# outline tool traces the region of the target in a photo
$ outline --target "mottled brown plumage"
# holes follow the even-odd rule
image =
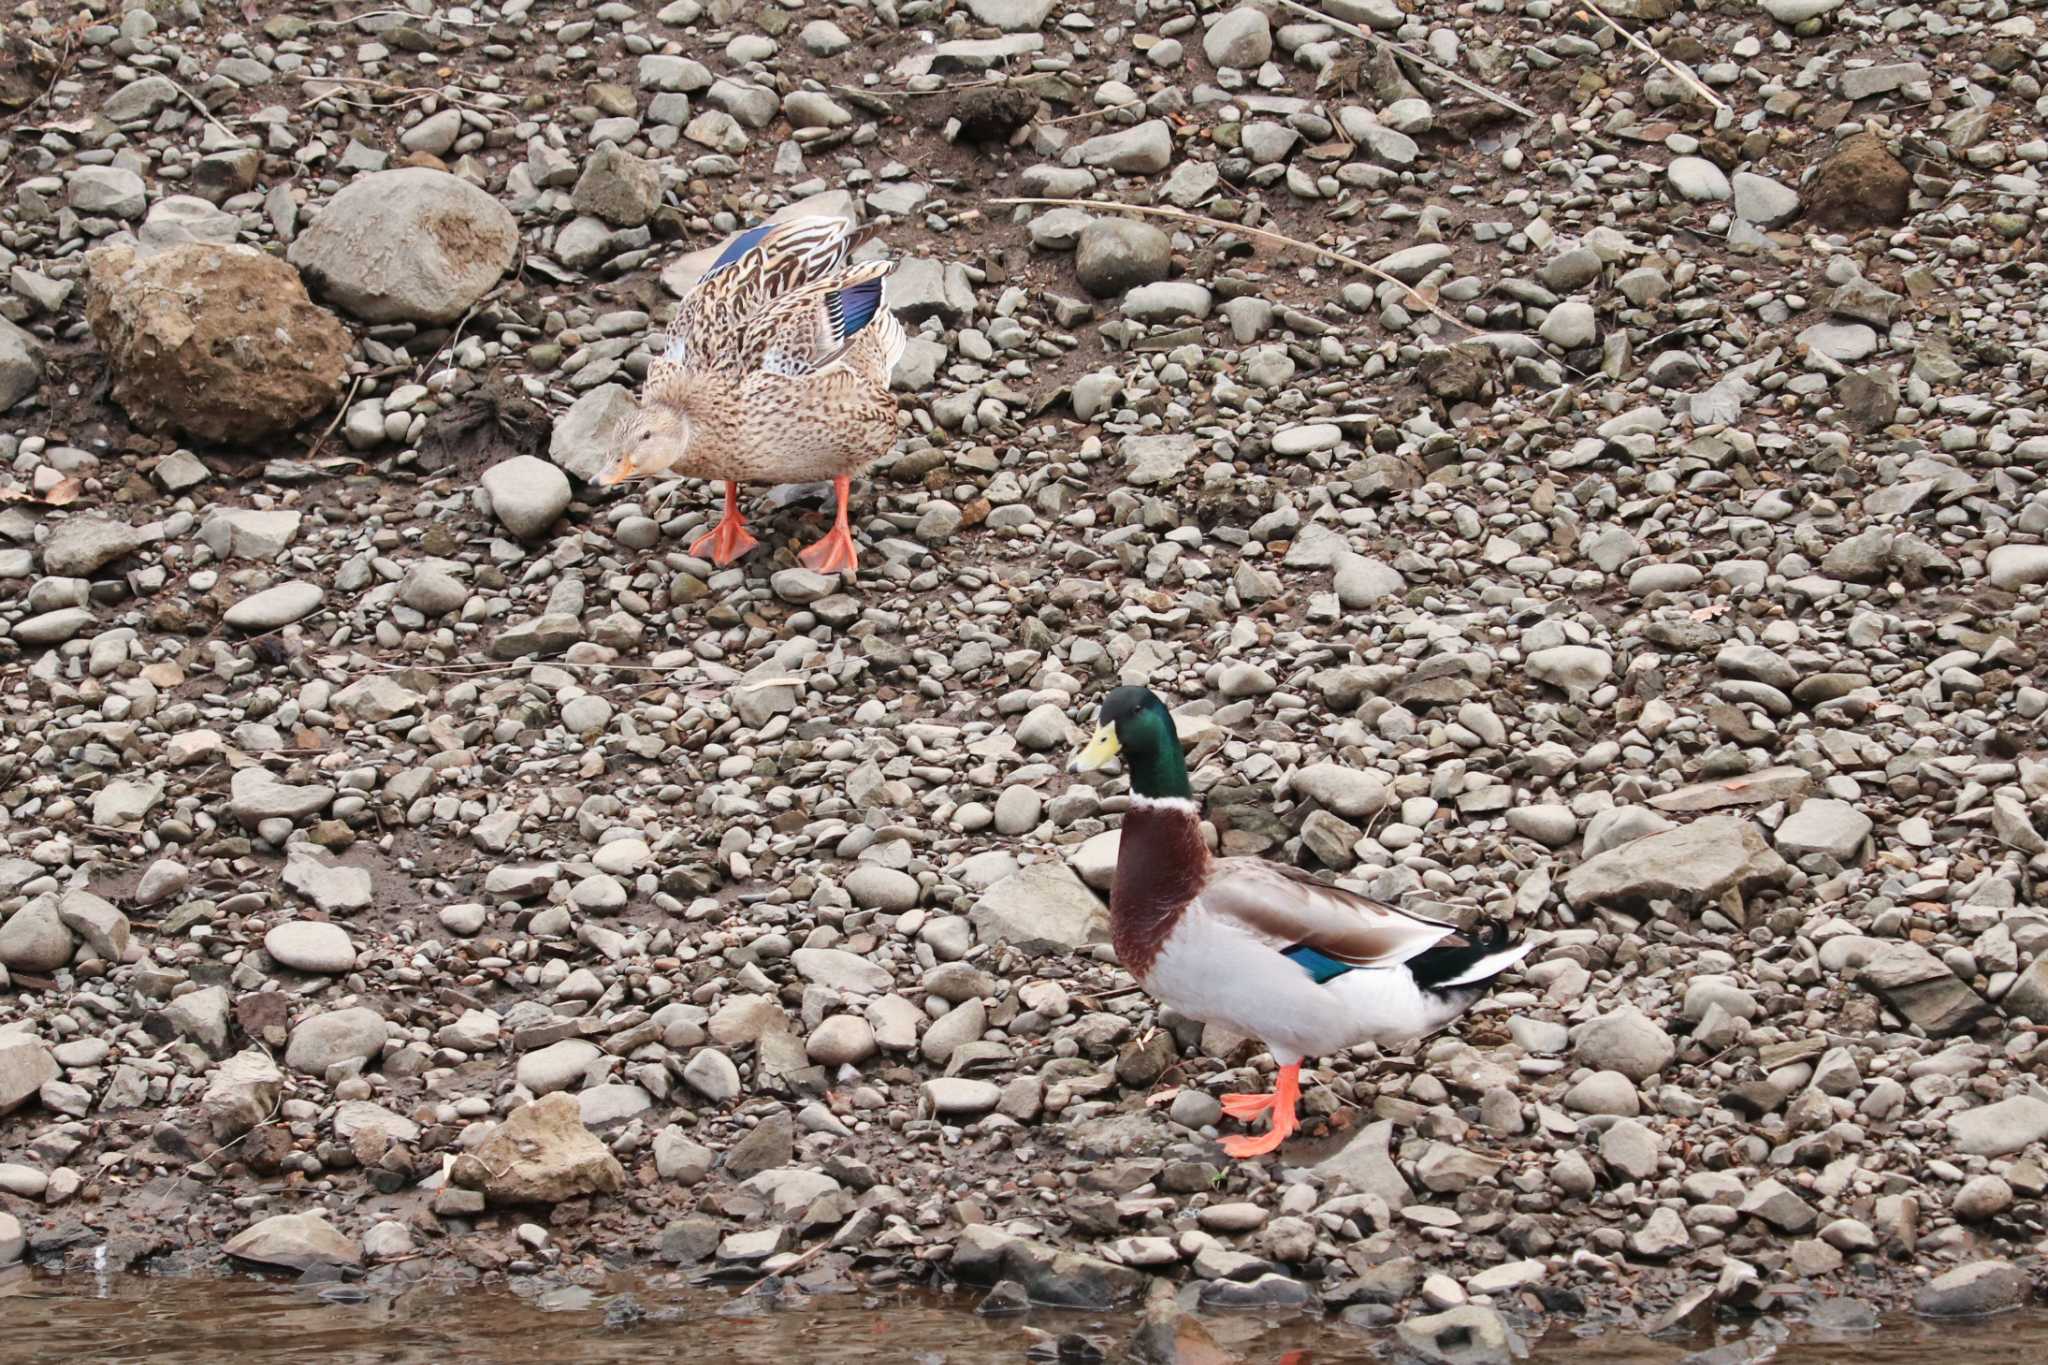
[[[849,479],[888,450],[895,439],[897,408],[888,383],[907,339],[886,303],[883,281],[893,262],[847,263],[856,236],[843,218],[803,218],[752,230],[739,236],[683,300],[648,374],[641,403],[602,482],[671,474],[727,481],[726,520],[691,547],[724,565],[756,544],[738,515],[736,482],[797,483],[833,479],[839,499],[834,531],[802,557],[820,571],[852,571],[856,561],[845,517]]]

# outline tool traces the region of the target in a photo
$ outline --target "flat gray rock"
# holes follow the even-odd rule
[[[549,460],[586,484],[594,483],[615,455],[624,426],[638,409],[631,390],[619,384],[602,384],[579,397],[556,421],[549,442]],[[540,492],[541,476],[529,474],[521,476],[534,482],[536,495]],[[510,476],[500,475],[501,482]]]
[[[1713,162],[1698,156],[1682,156],[1673,159],[1667,168],[1667,178],[1672,189],[1684,199],[1699,202],[1721,202],[1731,198],[1732,190],[1728,176]]]
[[[300,580],[293,580],[278,584],[241,600],[223,614],[223,623],[240,630],[258,632],[274,630],[301,620],[319,610],[326,597],[325,591],[317,584]]]
[[[1952,1036],[1966,1031],[1991,1010],[1989,1004],[1943,962],[1918,943],[1905,941],[1885,943],[1856,971],[1856,982],[1880,996],[1900,1017],[1938,1037]]]
[[[969,912],[978,942],[1006,942],[1027,952],[1040,954],[1065,952],[1108,940],[1109,925],[1106,907],[1064,862],[1041,862],[1028,865],[986,889]]]
[[[365,1007],[353,1007],[305,1017],[291,1029],[285,1061],[293,1070],[319,1076],[337,1063],[366,1060],[379,1055],[389,1031],[389,1024],[375,1011]]]
[[[1752,891],[1781,883],[1790,872],[1783,859],[1766,845],[1759,829],[1748,820],[1713,815],[1665,833],[1649,835],[1604,852],[1574,867],[1564,880],[1564,896],[1575,905],[1605,904],[1638,905],[1665,899],[1691,908],[1714,902],[1729,890]]]
[[[2048,1103],[2031,1095],[2018,1095],[1994,1103],[1965,1110],[1950,1117],[1947,1122],[1949,1133],[1958,1150],[1968,1155],[1994,1157],[2011,1155],[2048,1138]]]
[[[1742,170],[1732,177],[1732,195],[1736,214],[1739,219],[1764,228],[1777,227],[1795,218],[1800,211],[1800,199],[1797,191],[1769,177]]]
[[[457,176],[424,167],[407,167],[358,176],[329,201],[314,221],[292,244],[287,255],[315,292],[350,315],[368,322],[454,323],[495,284],[512,263],[519,241],[516,219],[497,199]]]
[[[252,826],[266,819],[282,818],[294,821],[325,809],[334,798],[335,790],[330,786],[314,784],[303,785],[282,783],[273,773],[261,768],[245,768],[236,772],[231,782],[230,809],[239,821]]]
[[[2022,1307],[2032,1299],[2032,1282],[2025,1271],[2006,1261],[1989,1260],[1973,1262],[1942,1273],[1919,1289],[1914,1298],[1914,1311],[1932,1318],[1980,1317]]]
[[[1173,141],[1169,127],[1164,120],[1151,120],[1130,129],[1101,134],[1085,140],[1070,154],[1077,165],[1103,168],[1127,174],[1153,174],[1166,170],[1172,161]]]
[[[35,1034],[20,1032],[0,1032],[0,1116],[11,1113],[37,1094],[43,1086],[59,1074],[57,1064],[46,1043]]]
[[[109,564],[134,553],[145,543],[141,530],[127,523],[103,517],[86,515],[67,518],[54,527],[42,550],[44,571],[50,574],[68,577],[87,577]]]
[[[283,877],[285,886],[302,896],[327,914],[344,914],[367,908],[373,902],[374,888],[372,874],[364,868],[345,865],[304,843],[291,845]]]
[[[5,411],[37,392],[41,384],[46,354],[43,344],[35,336],[6,319],[0,317],[0,411]]]
[[[318,974],[337,975],[351,970],[356,965],[356,950],[346,931],[335,924],[295,920],[276,925],[264,937],[264,950],[282,966],[298,971]]]
[[[1127,481],[1137,487],[1150,487],[1171,482],[1178,479],[1199,451],[1197,438],[1190,434],[1128,436],[1121,442]]]
[[[217,558],[273,561],[295,541],[304,516],[298,511],[236,508],[218,508],[208,513],[202,524],[200,537]]]
[[[1841,863],[1851,863],[1873,828],[1873,822],[1853,805],[1836,799],[1810,799],[1780,824],[1775,836],[1775,843],[1780,853],[1792,859],[1814,853],[1823,854]]]
[[[325,1218],[313,1213],[288,1213],[265,1218],[225,1242],[223,1250],[235,1259],[304,1272],[317,1267],[358,1266],[363,1258],[359,1244],[335,1230]]]
[[[539,537],[550,529],[570,504],[573,492],[567,478],[558,466],[532,456],[521,455],[494,465],[483,474],[482,484],[497,518],[508,531],[523,538]],[[574,460],[587,466],[592,447],[586,442],[564,450]]]

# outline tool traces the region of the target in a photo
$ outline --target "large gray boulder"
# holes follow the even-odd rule
[[[23,1032],[0,1033],[0,1116],[9,1113],[38,1094],[42,1086],[58,1076],[58,1066],[47,1045],[36,1035]]]
[[[147,431],[181,433],[214,442],[256,445],[291,431],[334,404],[344,389],[354,341],[335,315],[311,302],[297,273],[273,256],[242,246],[187,243],[141,258],[128,246],[103,247],[88,257],[86,316],[107,359],[114,397],[136,425]]]
[[[1574,868],[1564,882],[1564,896],[1573,906],[1608,904],[1635,907],[1661,899],[1691,909],[1714,903],[1732,889],[1747,894],[1768,886],[1782,884],[1790,873],[1785,861],[1768,846],[1756,825],[1737,817],[1713,816],[1665,833],[1651,835],[1603,852]]]
[[[580,396],[554,424],[549,445],[549,460],[586,484],[595,482],[613,458],[625,425],[638,409],[630,390],[619,384],[603,384]]]
[[[1027,866],[989,887],[968,915],[980,942],[1007,942],[1029,953],[1055,953],[1069,951],[1109,940],[1109,920],[1102,902],[1064,862],[1043,862]]]
[[[41,343],[31,334],[0,316],[0,411],[4,411],[36,392],[41,382],[44,363],[44,350]]]
[[[499,280],[515,258],[519,240],[515,217],[491,195],[452,174],[423,167],[410,167],[362,175],[337,194],[291,247],[287,258],[302,271],[318,293],[351,315],[370,322],[411,321],[442,324],[455,322]]]
[[[556,1092],[517,1109],[472,1152],[459,1156],[449,1174],[452,1185],[482,1190],[491,1206],[550,1205],[583,1196],[618,1193],[624,1186],[624,1169],[603,1143],[586,1129],[576,1096]]]
[[[229,1240],[222,1248],[228,1255],[247,1262],[301,1271],[316,1267],[361,1265],[361,1245],[334,1229],[319,1212],[278,1214],[254,1224]]]

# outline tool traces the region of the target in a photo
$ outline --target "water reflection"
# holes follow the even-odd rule
[[[976,1315],[970,1298],[916,1292],[807,1294],[771,1285],[750,1296],[689,1287],[676,1280],[620,1280],[597,1287],[524,1282],[507,1290],[425,1279],[399,1292],[358,1283],[296,1284],[255,1279],[35,1274],[19,1268],[0,1274],[0,1362],[159,1362],[163,1365],[211,1365],[220,1361],[318,1360],[333,1365],[483,1365],[526,1360],[622,1365],[681,1358],[693,1365],[896,1362],[930,1365],[1116,1358],[1136,1319],[1114,1315],[1037,1311],[1005,1318]],[[1980,1365],[2031,1365],[2048,1358],[2048,1317],[2010,1317],[1964,1325],[1898,1320],[1869,1331],[1856,1313],[1820,1310],[1804,1323],[1724,1324],[1718,1340],[1654,1341],[1629,1332],[1551,1332],[1529,1358],[1538,1365],[1722,1365],[1768,1360],[1780,1365],[1919,1365],[1938,1353]],[[1246,1365],[1332,1365],[1384,1355],[1391,1334],[1363,1335],[1313,1317],[1208,1314],[1202,1320],[1231,1359]]]

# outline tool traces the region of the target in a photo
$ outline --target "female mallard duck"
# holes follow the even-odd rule
[[[1304,872],[1254,857],[1212,857],[1201,833],[1200,816],[1173,721],[1162,701],[1144,687],[1121,687],[1104,699],[1092,739],[1072,760],[1073,771],[1096,770],[1120,755],[1132,779],[1130,806],[1124,817],[1111,900],[1112,938],[1118,957],[1148,993],[1185,1015],[1262,1039],[1281,1068],[1272,1095],[1224,1095],[1223,1110],[1240,1121],[1271,1114],[1264,1136],[1227,1138],[1224,1149],[1239,1159],[1273,1152],[1296,1128],[1300,1062],[1370,1041],[1388,1045],[1435,1032],[1468,1009],[1501,973],[1524,957],[1534,945],[1511,938],[1499,923],[1476,935],[1313,879]]]
[[[897,407],[890,391],[890,375],[906,344],[904,331],[884,303],[884,279],[893,262],[846,263],[858,238],[844,218],[804,217],[739,233],[682,301],[646,378],[641,408],[624,430],[619,449],[599,481],[611,485],[633,477],[673,474],[725,480],[725,512],[720,524],[690,547],[724,567],[756,545],[738,509],[738,482],[800,483],[832,478],[838,510],[833,530],[799,557],[817,572],[853,572],[858,562],[846,515],[851,477],[885,452],[895,440]]]

